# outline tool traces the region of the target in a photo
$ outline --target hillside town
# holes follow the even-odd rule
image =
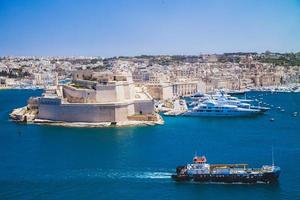
[[[114,57],[110,58],[92,57],[12,57],[8,56],[0,58],[0,88],[38,88],[45,89],[50,86],[69,83],[72,78],[73,72],[81,70],[85,71],[100,72],[106,71],[115,74],[122,73],[131,74],[134,85],[146,88],[147,92],[155,99],[159,100],[163,100],[181,96],[187,96],[199,92],[207,93],[218,89],[222,89],[230,91],[238,91],[268,87],[280,87],[284,85],[299,83],[300,71],[300,53],[292,54],[294,53],[285,54],[266,52],[261,54],[255,53],[238,53],[216,54],[203,54],[196,56],[149,56],[145,55],[132,57]]]

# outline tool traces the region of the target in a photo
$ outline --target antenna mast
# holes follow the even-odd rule
[[[274,163],[274,149],[272,145],[272,166],[276,165]]]

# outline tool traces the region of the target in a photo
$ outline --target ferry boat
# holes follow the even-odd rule
[[[172,179],[178,182],[185,182],[189,181],[207,183],[246,183],[250,184],[259,183],[275,183],[278,181],[280,173],[280,167],[274,165],[274,163],[271,165],[264,165],[260,168],[248,168],[248,164],[208,164],[205,156],[200,157],[194,156],[192,164],[188,164],[184,166],[180,166],[176,168],[176,174],[172,175]]]
[[[183,115],[188,116],[252,116],[261,113],[261,111],[257,109],[247,108],[242,108],[238,106],[225,103],[221,103],[214,100],[207,100],[203,102],[194,107],[190,110],[184,113]]]

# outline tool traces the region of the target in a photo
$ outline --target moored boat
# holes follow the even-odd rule
[[[190,110],[184,113],[183,115],[188,116],[217,116],[215,117],[224,116],[252,116],[261,113],[261,111],[257,109],[247,108],[242,108],[235,105],[231,105],[227,103],[221,103],[217,101],[213,100],[207,100],[203,102],[194,107]]]

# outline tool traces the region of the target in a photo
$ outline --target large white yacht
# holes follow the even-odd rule
[[[240,107],[236,105],[231,105],[225,102],[222,102],[210,99],[200,103],[194,107],[190,110],[184,113],[183,115],[192,116],[252,116],[261,113],[260,109],[244,108]]]
[[[262,114],[263,113],[269,110],[269,108],[260,106],[260,105],[255,106],[250,103],[254,101],[253,100],[244,98],[245,99],[240,99],[236,97],[223,93],[217,92],[217,93],[210,95],[205,95],[202,97],[198,98],[198,101],[194,101],[190,103],[189,102],[189,106],[196,106],[200,104],[209,100],[213,100],[214,101],[218,104],[226,104],[236,106],[240,108],[249,109],[259,110]]]

